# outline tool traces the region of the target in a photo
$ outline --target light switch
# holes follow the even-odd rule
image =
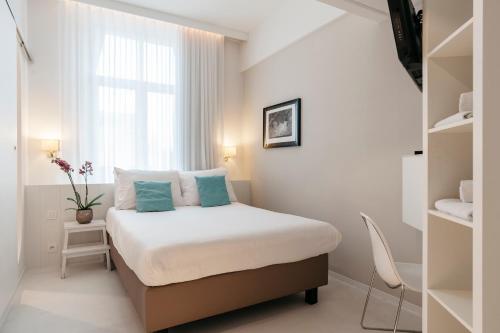
[[[57,211],[55,210],[48,210],[47,213],[47,219],[50,220],[56,220],[57,218]]]

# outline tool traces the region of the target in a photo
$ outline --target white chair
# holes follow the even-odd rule
[[[395,262],[393,258],[387,242],[381,230],[375,222],[365,214],[361,213],[361,216],[368,230],[371,242],[374,262],[374,266],[372,274],[368,293],[365,302],[361,322],[361,328],[368,330],[400,332],[420,333],[422,331],[397,329],[405,293],[406,289],[421,293],[422,287],[422,265],[418,264]],[[369,327],[364,324],[364,320],[372,289],[374,282],[375,272],[385,282],[388,287],[392,289],[401,288],[399,303],[393,328],[385,328]]]

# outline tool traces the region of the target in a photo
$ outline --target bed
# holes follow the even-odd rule
[[[120,278],[144,324],[146,331],[151,332],[167,329],[185,323],[299,292],[306,291],[306,302],[313,305],[317,300],[317,288],[328,283],[328,253],[332,252],[341,241],[341,234],[330,224],[287,214],[282,214],[237,203],[224,206],[208,208],[197,206],[176,207],[175,211],[156,213],[138,213],[134,210],[118,210],[110,207],[107,214],[106,224],[111,246],[111,258]]]

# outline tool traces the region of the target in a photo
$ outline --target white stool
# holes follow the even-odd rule
[[[64,240],[62,254],[62,264],[61,277],[63,280],[66,276],[66,271],[67,259],[70,258],[103,254],[106,256],[106,263],[108,272],[111,268],[110,263],[110,246],[108,245],[106,231],[106,225],[104,220],[95,220],[88,224],[79,224],[77,221],[64,223]],[[100,243],[79,244],[75,246],[68,246],[69,236],[72,233],[89,232],[92,231],[98,231],[102,232],[102,242]]]

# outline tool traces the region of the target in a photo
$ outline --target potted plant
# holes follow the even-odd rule
[[[85,197],[83,201],[80,194],[76,189],[72,175],[74,170],[68,162],[59,158],[57,158],[51,161],[56,164],[68,177],[70,181],[74,194],[74,198],[67,197],[67,200],[72,201],[76,206],[76,208],[68,208],[68,210],[76,210],[76,219],[78,223],[82,224],[86,224],[91,222],[93,218],[93,214],[92,207],[97,206],[102,204],[96,201],[101,198],[103,194],[98,195],[93,199],[89,201],[88,198],[88,184],[87,179],[89,175],[93,175],[93,171],[92,162],[87,161],[83,164],[79,170],[79,174],[83,176],[85,181]]]

